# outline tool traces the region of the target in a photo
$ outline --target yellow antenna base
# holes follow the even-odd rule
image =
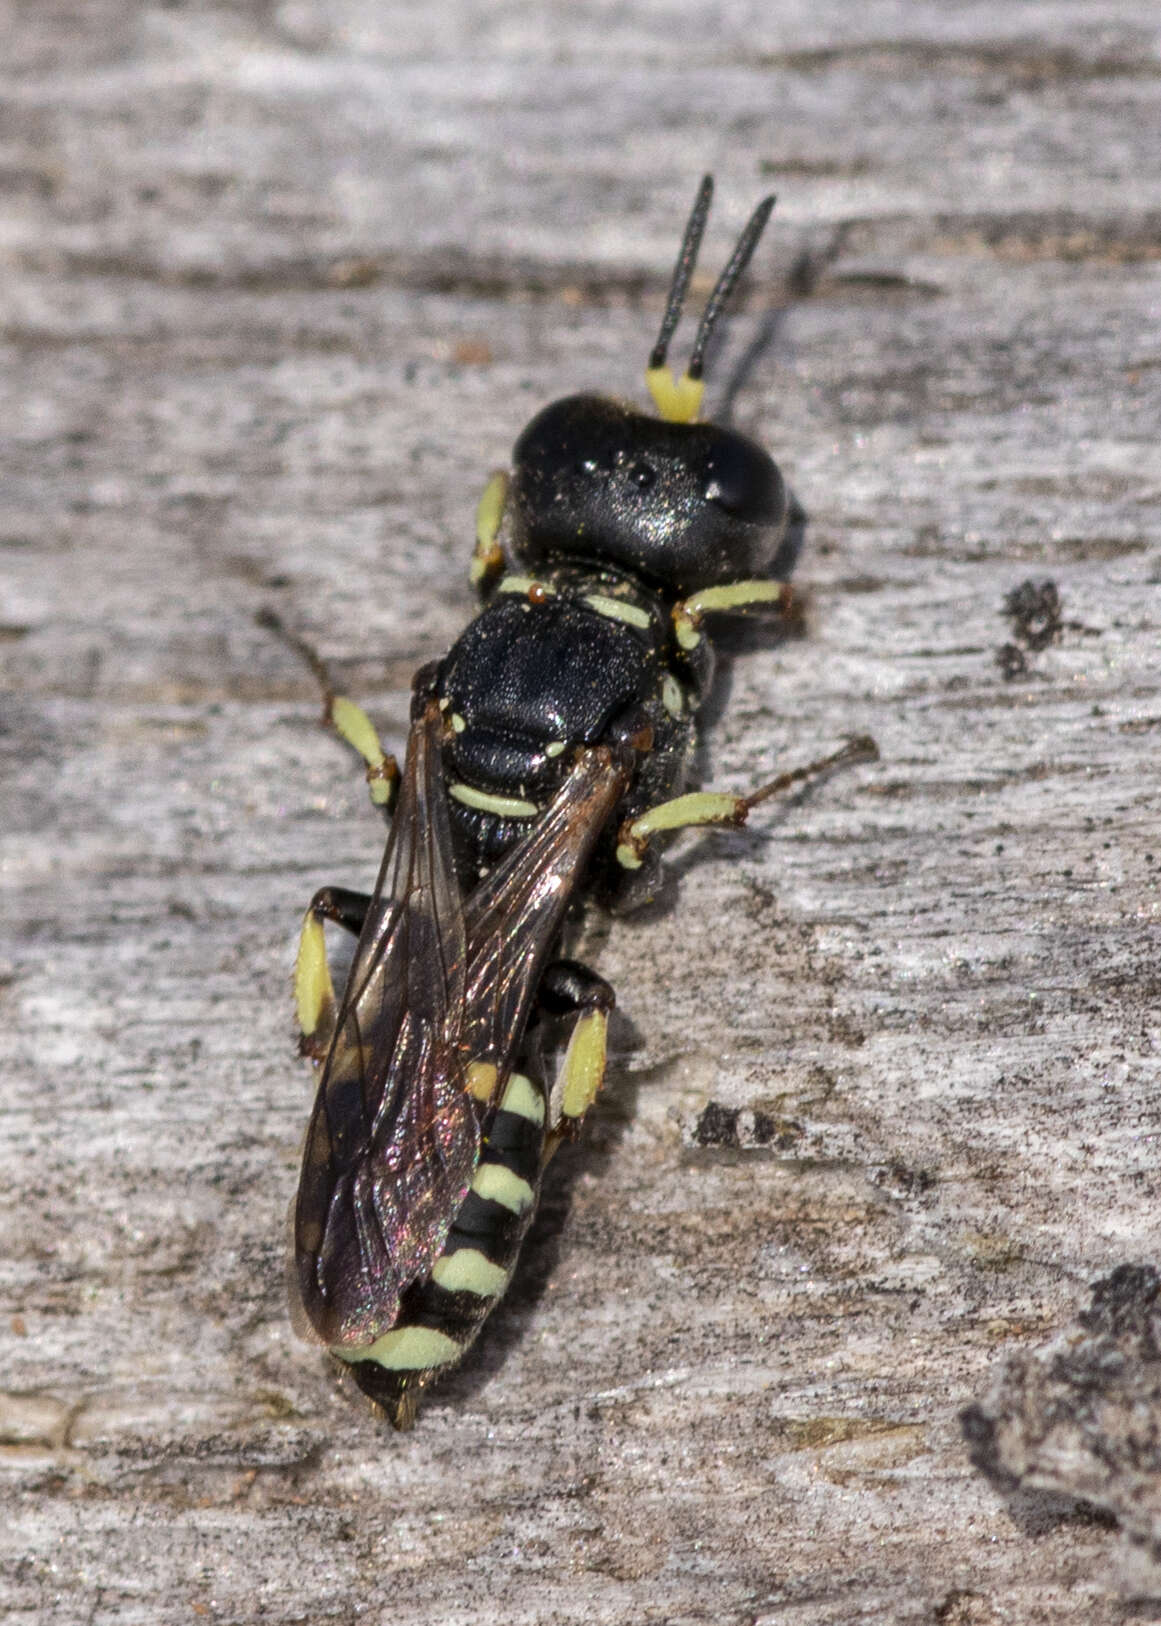
[[[660,416],[667,421],[690,423],[697,421],[704,394],[703,381],[692,379],[687,373],[677,380],[668,366],[646,369],[645,378],[647,386]]]

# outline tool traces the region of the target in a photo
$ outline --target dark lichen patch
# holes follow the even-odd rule
[[[694,1138],[697,1144],[703,1146],[738,1146],[737,1126],[741,1109],[727,1107],[718,1102],[710,1101],[701,1112],[694,1130]]]
[[[1005,680],[1010,681],[1027,673],[1029,669],[1028,654],[1040,652],[1059,640],[1063,625],[1061,596],[1056,583],[1051,578],[1027,579],[1007,594],[1004,601],[1004,614],[1011,620],[1012,638],[997,648],[995,660]]]
[[[711,1100],[703,1109],[694,1127],[693,1140],[698,1146],[733,1149],[767,1149],[783,1152],[792,1151],[805,1136],[804,1126],[797,1121],[759,1107],[747,1108],[732,1108]]]

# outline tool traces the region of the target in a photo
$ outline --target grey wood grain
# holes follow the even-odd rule
[[[1144,1618],[1114,1533],[1073,1504],[1007,1496],[971,1468],[958,1414],[987,1391],[1000,1358],[1049,1341],[1087,1304],[1090,1280],[1158,1254],[1158,842],[1161,211],[1156,186],[1161,44],[1150,8],[1117,3],[574,5],[237,4],[203,7],[45,3],[13,9],[4,43],[0,567],[3,1114],[0,1605],[22,1622],[597,1622],[1113,1621]],[[311,682],[253,617],[267,605],[315,640],[398,743],[413,667],[445,648],[472,611],[465,569],[478,486],[540,403],[580,387],[635,392],[685,209],[704,168],[719,177],[709,267],[763,189],[780,192],[774,228],[716,371],[718,397],[775,452],[809,511],[804,638],[742,641],[704,755],[713,782],[740,787],[870,729],[883,757],[763,813],[752,831],[679,845],[673,909],[589,930],[623,1012],[609,1085],[582,1144],[561,1157],[513,1290],[463,1371],[429,1400],[413,1436],[385,1434],[291,1335],[282,1304],[282,1231],[312,1079],[293,1054],[288,978],[299,909],[322,881],[367,884],[382,836],[344,752],[318,731]],[[1013,588],[1050,577],[1061,594],[1059,637],[1023,650],[1003,606]]]

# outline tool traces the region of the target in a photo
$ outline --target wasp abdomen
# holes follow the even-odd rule
[[[359,1388],[384,1408],[396,1426],[407,1427],[420,1391],[460,1361],[498,1299],[503,1295],[537,1202],[545,1138],[546,1102],[544,1087],[526,1073],[512,1073],[487,1132],[469,1192],[455,1216],[444,1245],[429,1277],[404,1294],[395,1326],[365,1350],[333,1350],[350,1368]]]

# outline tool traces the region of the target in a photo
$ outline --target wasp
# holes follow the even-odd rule
[[[363,710],[336,694],[316,656],[331,724],[363,757],[373,799],[391,818],[389,838],[372,894],[324,887],[307,908],[294,976],[302,1050],[322,1064],[293,1212],[292,1302],[297,1329],[328,1350],[399,1429],[411,1426],[422,1389],[459,1362],[508,1284],[552,1152],[578,1128],[603,1083],[612,986],[561,949],[568,918],[585,893],[612,900],[649,887],[656,837],[687,826],[740,825],[758,803],[811,773],[873,752],[873,743],[858,739],[819,763],[781,775],[747,796],[684,790],[698,711],[714,672],[706,619],[719,613],[787,607],[786,572],[806,518],[767,451],[729,427],[699,420],[706,353],[724,306],[751,259],[775,201],[766,197],[751,216],[706,304],[683,377],[666,366],[711,206],[712,178],[704,178],[689,218],[646,378],[657,414],[593,394],[573,395],[545,407],[519,435],[510,472],[492,476],[479,503],[471,575],[483,607],[444,658],[415,675],[405,764],[400,772]],[[359,938],[341,999],[334,992],[323,933],[331,921]],[[547,1017],[572,1023],[555,1078],[548,1082],[542,1039]]]

